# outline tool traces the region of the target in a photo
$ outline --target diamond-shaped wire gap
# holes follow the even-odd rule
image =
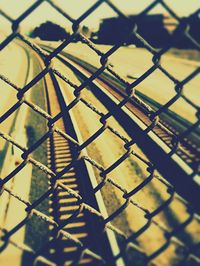
[[[6,0],[2,0],[1,3],[0,7],[10,16],[14,19],[16,19],[23,13],[33,4],[36,2],[33,0],[23,0],[19,2],[17,6],[16,6],[16,2],[15,0],[11,0],[7,1]],[[17,7],[14,8],[12,7],[15,6]]]
[[[101,5],[103,1],[97,1],[93,3],[95,4],[90,6],[91,9],[89,13],[87,13],[88,11],[88,9],[86,13],[81,10],[81,13],[77,18],[75,22],[76,23],[72,25],[75,26],[75,24],[79,24],[78,25],[83,21],[83,23],[84,25],[81,24],[79,31],[82,35],[90,38],[90,34],[91,36],[92,34],[91,28],[90,30],[87,25],[84,24],[85,19],[87,20],[90,15],[91,14],[95,13],[100,7],[101,9]],[[80,40],[80,39],[79,35],[72,35],[71,37],[71,41],[70,39],[65,41],[61,44],[60,48],[58,47],[55,52],[57,53],[59,51],[69,44],[69,42],[76,42]],[[62,9],[63,10],[59,13],[66,15],[64,14],[65,10],[65,6],[62,5],[62,8],[53,1],[51,1],[57,5],[55,6]],[[70,10],[70,8],[73,9],[72,6],[68,9]],[[96,19],[96,17],[92,19]],[[52,2],[50,1],[49,1],[50,3]],[[53,5],[54,7],[54,4]],[[76,10],[77,12],[77,9]]]
[[[165,46],[165,44],[164,40],[166,40],[170,39],[170,35],[168,31],[168,27],[166,21],[166,11],[159,3],[159,1],[154,1],[151,3],[146,3],[146,8],[144,9],[143,7],[142,12],[139,12],[140,6],[140,4],[136,3],[131,7],[135,6],[135,10],[131,15],[130,12],[130,7],[127,15],[132,21],[132,25],[130,29],[129,28],[130,34],[132,30],[131,38],[130,36],[127,40],[127,43],[132,44],[130,43],[135,44],[140,47],[140,46],[143,47],[143,41],[148,43],[153,47],[161,48],[161,47]],[[121,19],[116,20],[116,23],[119,23],[119,27],[123,28],[122,17],[121,15]],[[137,33],[135,37],[133,34],[133,30],[136,22],[137,27],[137,31],[135,27],[135,29]],[[157,37],[157,32],[161,32],[159,33],[162,34],[162,38],[158,40]],[[140,41],[141,37],[143,38],[142,42]],[[113,19],[113,27],[115,22]],[[120,11],[121,13],[121,9],[117,9]],[[140,35],[138,39],[138,34]],[[127,12],[123,13],[127,14]],[[146,30],[148,27],[148,31]],[[114,7],[117,7],[117,3],[116,6]],[[151,37],[154,36],[154,38]],[[121,22],[121,27],[120,25]]]
[[[24,15],[32,6],[32,5],[36,4],[35,2],[31,0],[29,1],[21,1],[20,3],[16,4],[16,2],[11,0],[11,1],[5,3],[1,3],[4,7],[1,13],[1,18],[3,18],[10,22],[11,23],[15,20]],[[4,34],[9,32],[11,35],[11,31],[12,31],[8,25],[4,25],[7,27],[4,27]],[[4,0],[1,2],[5,2]],[[11,26],[13,25],[9,25]],[[39,1],[38,2],[39,4]]]
[[[65,18],[57,11],[45,1],[41,4],[41,5],[34,10],[29,16],[22,21],[20,25],[22,30],[21,31],[22,34],[25,34],[31,37],[34,37],[34,30],[42,24],[47,22],[51,22],[63,27],[68,33],[70,28],[71,22],[69,21]],[[51,36],[44,36],[40,38],[44,38],[44,44],[48,44],[48,40],[50,40]],[[44,13],[45,11],[45,15],[44,17]],[[57,45],[57,41],[55,44]]]
[[[149,210],[152,216],[157,214],[155,213],[159,213],[168,206],[173,198],[173,192],[164,184],[154,177],[154,173],[148,172],[148,169],[144,163],[143,167],[141,161],[129,156],[129,160],[127,159],[124,161],[116,168],[107,174],[107,177],[115,181],[126,190],[128,194],[124,198],[131,198],[136,201],[140,203],[143,207]],[[108,170],[105,170],[102,174],[106,173],[111,171],[109,167]],[[149,200],[148,203],[144,200],[147,196]]]
[[[38,220],[38,217],[43,220],[43,214],[46,215],[51,216],[46,220],[44,216],[44,220],[48,222],[54,219],[54,214],[50,208],[49,210],[49,200],[53,200],[53,196],[54,197],[57,190],[57,189],[51,191],[50,187],[46,188],[48,185],[48,181],[47,183],[48,178],[46,174],[46,180],[42,180],[45,178],[43,178],[40,173],[40,176],[37,175],[37,180],[35,180],[37,185],[32,186],[33,189],[32,190],[30,195],[33,200],[32,202],[36,209],[34,212],[37,218],[34,218]],[[30,225],[27,229],[29,233],[27,237],[27,241],[32,243],[37,244],[37,238],[34,236],[35,232],[33,229],[38,230],[38,223],[33,220]],[[43,236],[44,236],[46,240],[49,233],[47,226],[44,224],[43,226],[41,231],[41,233],[39,229],[40,234],[40,238],[41,240]],[[52,194],[48,193],[48,197],[43,198],[43,193],[47,193],[47,188],[49,192],[54,193]],[[57,193],[61,193],[68,194],[68,192],[62,189]],[[38,188],[38,182],[40,181],[39,185],[40,189],[36,189],[37,186]]]
[[[24,243],[29,246],[35,251],[41,250],[38,255],[40,256],[44,256],[45,258],[49,258],[48,250],[44,249],[46,243],[50,242],[49,241],[50,234],[48,233],[50,232],[48,227],[51,226],[45,221],[38,216],[37,215],[33,215],[29,222],[27,224],[25,229],[26,231],[25,240],[24,238]],[[29,263],[34,260],[34,256],[32,256],[29,254],[24,253],[23,256],[23,263],[29,262]],[[46,212],[48,212],[45,214],[49,215],[48,210],[47,208]],[[44,203],[41,204],[44,206]]]
[[[10,20],[5,17],[5,16],[0,13],[0,22],[2,26],[3,30],[0,31],[0,43],[2,43],[11,33],[12,32],[11,28],[11,24]],[[6,13],[5,15],[7,15]]]
[[[65,3],[64,4],[62,0],[53,0],[55,1],[51,1],[61,7],[64,11],[68,12],[74,19],[77,19],[98,1],[94,0],[90,0],[84,3],[78,0],[72,0],[68,1]]]
[[[166,261],[172,263],[174,262],[172,261],[178,261],[178,263],[181,263],[186,260],[185,259],[184,253],[186,252],[187,248],[181,244],[177,241],[177,242],[172,239],[165,239],[164,241],[160,240],[160,245],[154,245],[154,251],[152,248],[152,252],[153,253],[149,254],[149,260],[154,262],[157,263],[163,263]]]
[[[125,6],[123,3],[116,0],[112,0],[108,2],[110,2],[116,6],[123,14],[129,14],[127,15],[133,14],[137,14],[141,12],[151,4],[155,1],[153,0],[150,1],[146,0],[144,1],[140,3],[140,2],[129,0],[127,0],[127,4]]]
[[[7,45],[1,52],[0,59],[1,57],[0,71],[1,69],[1,75],[5,76],[8,79],[19,87],[22,87],[26,81],[28,73],[28,63],[29,63],[28,59],[28,55],[26,54],[26,50],[21,47],[16,37],[12,42]],[[15,68],[13,68],[13,64],[17,66],[19,66]],[[23,72],[23,75],[20,74]]]
[[[194,67],[192,64],[192,69],[191,67],[192,72],[190,72],[188,76],[183,80],[182,79],[183,87],[183,94],[182,96],[184,100],[188,102],[188,104],[189,104],[198,111],[198,105],[199,105],[197,84],[199,80],[199,78],[200,68],[198,68],[194,63]],[[197,116],[198,118],[198,115]]]
[[[5,100],[5,103],[7,104],[3,104],[3,99],[2,100],[1,112],[0,113],[2,121],[1,122],[0,127],[1,131],[2,131],[8,134],[12,134],[14,130],[15,122],[14,122],[17,115],[19,106],[16,105],[18,102],[16,99],[16,91],[8,85],[2,81],[0,81],[1,87],[1,88],[5,90],[6,93],[2,94],[2,98],[6,99]],[[15,105],[16,106],[17,110],[12,113],[9,113],[10,108]],[[0,149],[3,150],[4,145],[2,144],[6,142],[2,140],[4,139],[1,139],[0,142]],[[6,101],[9,97],[9,105],[8,103],[7,105],[8,101]],[[5,114],[6,111],[8,116],[3,115]]]
[[[135,87],[136,95],[138,95],[147,104],[155,111],[157,110],[169,101],[174,97],[176,96],[176,93],[174,89],[174,83],[165,76],[162,72],[157,69],[150,75],[140,84]],[[163,87],[162,83],[166,85]]]
[[[168,250],[168,246],[165,247],[165,245],[168,241],[164,234],[165,230],[161,229],[156,223],[153,223],[149,220],[145,218],[143,213],[139,213],[135,216],[134,209],[129,209],[133,206],[129,205],[127,208],[127,213],[128,211],[127,218],[128,216],[130,221],[134,221],[134,223],[132,223],[132,232],[129,233],[129,241],[132,241],[138,243],[140,248],[142,248],[148,256],[153,254],[163,246],[165,250],[160,250],[162,251],[157,254],[155,253],[155,256],[153,262],[157,262],[160,263],[165,261],[166,258],[169,262],[169,260],[173,260],[174,254],[174,253],[170,251],[171,247]],[[151,237],[151,233],[153,233],[155,237],[153,238]],[[134,219],[134,217],[137,217],[137,219]],[[172,243],[169,243],[174,245],[173,241]],[[177,241],[178,245],[179,247],[179,243]]]
[[[133,206],[133,205],[129,204],[124,211],[112,220],[112,224],[117,225],[118,225],[119,230],[120,228],[124,230],[126,227],[126,233],[131,237],[129,241],[134,241],[132,242],[138,241],[136,242],[140,244],[140,247],[143,247],[150,252],[154,250],[155,248],[160,246],[161,243],[165,243],[165,239],[163,235],[163,231],[153,224],[151,226],[148,221],[144,216],[144,212]],[[110,203],[112,198],[113,198],[113,194],[111,194],[111,198],[109,198],[109,196],[112,190],[112,186],[108,183],[106,183],[102,189],[102,191],[106,204],[109,214],[113,213],[114,208],[115,204],[108,204]],[[152,229],[154,230],[156,237],[153,242],[152,240],[154,246],[150,248],[149,246],[148,248],[148,241],[150,241]],[[121,192],[117,191],[118,196],[117,197],[120,202],[122,201],[122,196],[120,196]],[[126,212],[126,218],[120,219],[125,214]],[[103,193],[104,189],[110,192]],[[137,238],[137,233],[141,237]],[[120,203],[119,204],[118,202],[117,207],[119,207]],[[151,229],[146,229],[150,226]],[[110,186],[107,189],[106,186]],[[133,235],[135,231],[136,235]]]
[[[198,242],[198,231],[199,219],[195,218],[195,216],[193,216],[193,212],[191,208],[185,201],[181,199],[176,195],[170,205],[170,208],[166,209],[165,214],[168,219],[163,219],[163,222],[168,229],[172,231],[176,232],[176,235],[178,238],[189,246]]]
[[[130,83],[131,83],[136,79],[140,77],[144,72],[152,66],[152,58],[151,54],[147,51],[143,49],[135,49],[134,47],[128,46],[128,47],[122,46],[114,53],[109,57],[109,61],[112,66],[112,70],[116,72],[118,74],[126,81]],[[108,73],[112,78],[112,75],[106,69],[105,73]],[[141,60],[142,57],[145,60]],[[114,80],[117,79],[113,77]]]
[[[85,105],[80,99],[76,105],[70,109],[70,113],[72,112],[78,122],[78,124],[79,128],[83,135],[83,140],[85,140],[90,136],[94,134],[98,129],[102,127],[102,125],[99,120],[99,116]],[[71,91],[70,92],[69,87],[64,84],[62,84],[64,93],[69,101],[68,106],[73,102],[75,98]],[[86,87],[81,93],[81,98],[85,101],[90,102],[92,95],[89,88],[89,91]],[[85,123],[87,123],[90,127],[90,129],[88,129],[90,133],[89,134],[85,134]],[[72,76],[75,78],[76,80],[76,76]],[[92,123],[92,122],[92,121],[96,123]],[[80,119],[81,116],[81,121]]]
[[[28,58],[25,51],[17,45],[17,40],[15,44],[10,44],[3,50],[1,54],[2,58],[10,56],[14,58],[16,54],[16,59],[15,63],[20,66],[14,70],[13,69],[13,60],[9,61],[5,60],[3,65],[5,70],[3,71],[3,75],[1,81],[1,89],[5,91],[2,95],[2,99],[5,103],[1,105],[1,130],[5,131],[6,133],[10,132],[14,130],[14,124],[15,126],[14,118],[17,117],[17,114],[20,108],[20,104],[24,105],[22,106],[23,110],[25,111],[25,105],[21,103],[17,99],[16,95],[18,90],[20,86],[23,87],[26,83],[28,79],[29,71],[28,63]],[[23,74],[21,74],[23,68],[24,70]],[[6,62],[12,62],[12,63],[8,63]],[[22,109],[20,112],[22,113]]]
[[[87,37],[90,38],[90,33],[91,35],[90,29],[86,28],[85,20],[87,23],[87,19],[90,19],[90,16],[90,15],[85,19],[84,18],[83,23],[84,25],[82,29],[81,28],[81,33],[83,37],[84,35],[86,36],[86,40],[84,41],[84,40],[82,37],[82,42],[86,42],[88,42]],[[94,13],[94,15],[96,20],[98,20],[96,15],[96,11],[99,14],[102,8],[110,9],[103,3],[101,3],[103,4],[99,6],[96,10],[92,12],[92,17]],[[108,47],[104,46],[103,49],[106,50],[104,49],[109,49],[109,45]],[[91,46],[93,46],[92,44],[91,42]],[[102,13],[105,13],[105,9],[104,12]],[[95,19],[93,18],[91,18],[91,19]],[[112,11],[111,8],[110,10]],[[92,40],[92,35],[91,38]],[[98,50],[98,47],[97,48]]]
[[[193,13],[197,10],[198,10],[199,6],[197,2],[196,1],[192,1],[192,5],[187,3],[186,2],[186,7],[184,8],[182,8],[183,2],[180,0],[175,1],[177,2],[173,2],[169,0],[164,0],[163,2],[180,17],[187,16]],[[162,6],[162,1],[160,1],[161,3]]]
[[[197,61],[198,57],[200,54],[198,51],[184,50],[179,50],[172,48],[172,50],[169,50],[166,54],[162,56],[161,61],[161,66],[170,74],[176,79],[179,80],[184,80],[188,76],[194,71],[198,69],[198,65]],[[191,55],[191,59],[193,55],[194,59],[194,60],[188,60]],[[184,52],[185,54],[185,59],[184,56]],[[199,73],[195,74],[198,75],[198,74]],[[177,56],[176,54],[177,51]]]
[[[91,33],[94,33],[98,30],[102,19],[107,18],[112,16],[116,16],[116,13],[107,5],[106,1],[102,1],[102,4],[95,10],[86,18],[81,22],[82,32],[84,36],[91,38],[92,41],[94,36],[93,34],[91,36]],[[87,28],[88,28],[90,32],[87,32]]]
[[[32,3],[32,5],[31,5],[24,10],[23,11],[22,13],[18,14],[17,15],[16,19],[12,20],[14,19],[7,14],[8,13],[1,12],[1,16],[2,15],[7,18],[11,23],[12,21],[12,29],[13,33],[12,33],[5,39],[4,40],[0,45],[1,49],[5,48],[5,46],[11,42],[17,35],[20,30],[20,23],[35,9],[45,0],[39,0],[36,2]],[[15,11],[19,12],[18,8],[17,10],[16,8]],[[23,7],[22,5],[21,7]]]
[[[1,128],[4,132],[9,134],[13,140],[18,142],[19,140],[19,144],[23,147],[25,147],[27,143],[26,133],[26,129],[24,125],[19,130],[18,123],[20,118],[23,119],[22,114],[24,111],[26,114],[26,107],[24,104],[16,110],[5,120],[1,123]],[[17,166],[23,162],[22,157],[21,159],[22,152],[19,148],[14,145],[10,145],[8,140],[4,141],[6,140],[1,139],[1,147],[2,151],[1,158],[1,165],[6,156],[12,160],[15,166]]]

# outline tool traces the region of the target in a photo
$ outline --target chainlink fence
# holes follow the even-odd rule
[[[18,39],[35,51],[43,60],[45,66],[42,71],[22,88],[15,84],[4,75],[0,75],[0,79],[16,91],[17,102],[5,113],[0,118],[1,124],[23,105],[27,105],[32,110],[46,119],[48,127],[46,134],[30,147],[23,146],[11,136],[1,131],[0,137],[11,144],[22,152],[22,160],[8,176],[1,176],[0,182],[1,196],[7,193],[10,197],[14,197],[24,205],[27,216],[11,230],[1,227],[1,243],[0,250],[3,254],[9,244],[29,255],[33,259],[35,264],[53,265],[51,258],[44,254],[44,247],[36,251],[24,243],[17,243],[12,240],[13,235],[21,228],[25,226],[35,216],[53,226],[58,238],[62,236],[71,241],[78,247],[78,262],[84,254],[88,254],[98,260],[100,264],[106,264],[105,260],[100,255],[93,252],[92,247],[88,247],[75,237],[67,232],[64,228],[67,223],[59,224],[50,217],[42,213],[37,209],[38,205],[58,189],[62,190],[71,195],[76,199],[79,205],[79,210],[74,217],[85,210],[89,211],[94,219],[101,221],[102,231],[106,229],[113,231],[120,244],[120,251],[114,260],[122,257],[126,265],[145,265],[154,262],[158,256],[165,256],[165,250],[171,246],[175,247],[173,252],[180,258],[173,265],[200,265],[199,238],[196,234],[195,242],[192,233],[187,239],[182,236],[187,230],[187,226],[193,223],[193,228],[199,227],[199,204],[198,200],[199,194],[199,186],[196,180],[199,172],[199,151],[197,147],[191,144],[191,134],[198,131],[200,121],[199,114],[199,107],[189,97],[184,94],[184,87],[199,74],[200,68],[198,67],[183,80],[179,80],[162,65],[161,59],[175,43],[184,37],[190,41],[196,50],[200,50],[200,43],[191,35],[190,24],[194,17],[199,17],[200,9],[188,17],[179,17],[164,0],[155,0],[136,16],[132,37],[142,44],[145,50],[152,54],[152,67],[131,83],[120,76],[109,62],[109,57],[119,49],[127,40],[122,40],[104,53],[88,38],[83,35],[81,31],[82,23],[103,4],[107,5],[128,25],[130,18],[119,9],[117,5],[108,0],[99,0],[77,19],[73,19],[56,1],[48,0],[38,0],[16,19],[12,19],[4,10],[0,10],[0,14],[12,24],[12,33],[3,40],[0,45],[1,51],[14,40]],[[99,120],[102,124],[101,129],[88,138],[84,143],[79,143],[60,129],[54,126],[55,122],[63,116],[63,111],[54,117],[25,97],[33,86],[51,72],[67,83],[74,92],[75,98],[67,107],[64,112],[68,112],[81,102],[99,116]],[[105,217],[97,210],[85,203],[84,198],[74,190],[69,188],[58,179],[69,170],[78,160],[87,161],[97,170],[102,181],[98,185],[94,192],[100,191],[108,184],[120,192],[124,201],[111,215]],[[48,3],[72,24],[73,33],[56,48],[51,52],[47,52],[34,42],[34,40],[23,35],[20,30],[20,24],[35,10],[44,2]],[[80,86],[71,81],[62,71],[53,66],[53,60],[77,37],[97,54],[101,63],[101,67],[95,70],[91,76],[83,81]],[[77,145],[78,155],[73,158],[71,163],[60,172],[55,172],[32,157],[31,153],[50,137],[54,132]],[[152,46],[137,32],[137,21],[159,5],[177,22],[177,27],[165,45],[159,49]],[[110,73],[125,89],[120,101],[113,109],[103,113],[80,95],[86,87],[91,85],[105,70]],[[15,175],[23,169],[28,164],[32,164],[46,174],[57,180],[43,195],[31,203],[12,191],[12,187],[7,187],[7,183],[14,179]],[[143,99],[136,95],[135,88],[141,84],[147,78],[153,74],[156,70],[160,71],[174,84],[172,88],[176,94],[166,104],[159,106],[157,110],[153,110]],[[121,139],[124,144],[125,153],[106,170],[99,162],[88,156],[82,155],[82,151],[106,130],[108,130]],[[132,133],[132,141],[129,140],[110,125],[108,119],[114,117],[119,121],[124,118],[118,115],[131,99],[134,99],[148,119],[144,129]],[[110,177],[110,173],[129,157],[142,161],[146,166],[148,174],[140,184],[128,191],[123,185],[119,184]],[[166,111],[180,99],[191,106],[196,112],[196,121],[180,132],[174,132],[165,126],[160,118]],[[169,150],[163,155],[164,151],[160,151],[161,157],[167,159],[163,162],[159,161],[159,157],[153,150],[151,156],[143,157],[135,150],[135,146],[147,138],[149,133],[154,132],[156,127],[164,128],[168,133],[169,140],[168,146]],[[149,186],[155,178],[164,188],[169,197],[153,210],[135,200],[135,194]],[[142,225],[137,231],[126,234],[122,228],[118,228],[112,223],[114,219],[122,214],[131,204],[140,211],[144,220]],[[173,226],[168,226],[157,221],[157,216],[175,201],[179,201],[185,206],[186,218]],[[160,231],[164,240],[159,248],[150,253],[142,247],[137,239],[153,226]],[[173,160],[174,155],[183,153],[187,146],[190,160],[191,171],[183,171],[180,165]],[[137,253],[132,262],[128,261],[125,256],[132,250]],[[137,121],[131,120],[130,125],[137,124]],[[51,245],[51,239],[45,246]],[[141,264],[137,263],[137,259],[142,261]],[[123,175],[122,180],[127,178]],[[164,83],[162,89],[164,94]],[[163,173],[161,177],[158,172]]]

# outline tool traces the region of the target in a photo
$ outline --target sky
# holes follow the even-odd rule
[[[65,27],[66,29],[71,28],[71,25],[68,21],[67,23],[65,18],[52,8],[48,3],[44,2],[40,6],[37,10],[32,13],[22,24],[21,27],[23,30],[27,31],[35,27],[48,20],[52,21]],[[96,0],[53,0],[74,18],[77,18],[96,2]],[[16,18],[26,10],[30,5],[37,1],[33,0],[0,0],[0,9],[4,10],[7,14],[14,18]],[[186,16],[190,14],[200,7],[200,0],[164,0],[179,16]],[[111,0],[115,5],[120,8],[120,10],[127,14],[136,14],[153,2],[152,0]],[[85,19],[83,24],[87,26],[92,29],[97,29],[100,21],[104,18],[114,16],[116,16],[112,9],[107,6],[107,4],[103,3],[86,19]],[[166,11],[159,5],[150,12],[153,13],[166,13]],[[0,29],[5,28],[8,24],[6,20],[0,16]]]

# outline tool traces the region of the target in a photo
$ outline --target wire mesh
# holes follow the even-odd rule
[[[153,262],[158,257],[164,255],[166,249],[170,246],[175,246],[180,258],[179,265],[200,265],[199,250],[199,242],[187,241],[181,235],[191,223],[199,224],[199,217],[192,202],[188,202],[176,193],[176,188],[157,173],[158,166],[148,159],[141,156],[135,149],[137,142],[134,138],[129,140],[110,125],[108,119],[118,112],[133,98],[147,115],[149,122],[143,130],[144,136],[153,131],[157,126],[163,127],[161,115],[178,101],[182,99],[196,110],[196,121],[182,132],[170,132],[171,136],[170,150],[166,156],[173,157],[184,144],[188,142],[188,136],[198,128],[200,123],[199,114],[199,107],[184,94],[184,86],[199,74],[200,68],[198,67],[183,80],[179,80],[162,65],[161,59],[174,44],[184,36],[191,42],[196,49],[200,50],[200,43],[190,34],[190,23],[195,16],[199,16],[200,10],[196,11],[188,17],[179,17],[164,0],[157,0],[148,5],[136,16],[133,35],[152,56],[152,67],[131,83],[115,71],[114,67],[109,62],[109,58],[112,54],[116,53],[126,40],[122,39],[105,53],[94,43],[81,32],[82,24],[86,18],[92,14],[103,4],[109,6],[116,15],[128,23],[131,19],[119,9],[117,5],[108,0],[99,0],[79,17],[75,19],[53,0],[38,0],[14,20],[4,10],[0,10],[0,14],[12,24],[12,33],[3,40],[0,45],[1,51],[12,42],[19,39],[42,58],[45,66],[42,71],[23,87],[19,87],[2,74],[0,79],[16,91],[17,103],[0,117],[1,124],[24,104],[48,121],[48,129],[44,136],[30,147],[24,147],[11,136],[1,131],[0,137],[21,151],[22,162],[7,176],[0,177],[1,196],[6,193],[20,201],[23,205],[28,216],[11,230],[1,227],[1,253],[10,244],[33,257],[36,265],[39,261],[46,265],[53,265],[51,259],[43,255],[43,249],[34,250],[24,243],[17,243],[12,240],[12,236],[35,216],[52,225],[58,237],[62,236],[71,241],[78,247],[80,259],[85,253],[95,258],[102,263],[106,263],[102,257],[94,252],[75,237],[67,232],[64,228],[67,223],[59,224],[51,218],[37,209],[38,205],[51,195],[58,189],[66,192],[74,197],[79,205],[79,209],[75,216],[87,209],[93,216],[100,220],[102,225],[102,232],[106,228],[113,231],[120,241],[121,251],[119,255],[123,257],[127,263],[125,254],[130,252],[130,249],[137,251],[135,261],[142,255],[146,264]],[[62,112],[54,117],[25,97],[35,84],[45,77],[48,73],[52,73],[68,84],[73,91],[75,98],[67,107],[64,112],[68,112],[81,102],[98,115],[102,127],[84,142],[79,143],[60,129],[53,125],[66,114]],[[106,218],[100,212],[84,202],[84,198],[75,191],[57,180],[72,168],[78,160],[88,161],[98,171],[101,181],[93,193],[100,191],[108,184],[120,192],[124,203],[118,206],[118,209]],[[47,52],[31,39],[21,33],[20,24],[35,10],[44,2],[48,3],[52,8],[56,10],[72,24],[73,33],[51,52]],[[83,44],[85,44],[96,53],[100,60],[102,66],[95,70],[93,74],[79,85],[70,80],[64,73],[53,65],[54,59],[78,36]],[[78,155],[60,172],[55,172],[32,157],[31,153],[50,137],[54,132],[77,145]],[[166,12],[177,21],[177,27],[166,44],[160,49],[154,47],[145,40],[142,35],[138,33],[137,21],[157,6],[161,5]],[[114,110],[103,113],[80,94],[86,87],[91,85],[106,70],[123,85],[125,89],[122,99]],[[43,195],[32,202],[25,200],[5,185],[28,164],[32,164],[48,175],[54,178],[55,182]],[[136,94],[134,89],[157,70],[161,71],[167,78],[173,82],[175,95],[165,104],[154,110],[142,99]],[[124,142],[125,153],[116,161],[106,169],[99,162],[88,156],[82,155],[82,151],[107,129]],[[146,166],[148,174],[138,186],[129,191],[110,177],[110,173],[129,157],[141,160]],[[149,209],[135,199],[135,194],[150,185],[155,179],[165,188],[168,198],[153,210]],[[130,204],[140,210],[143,215],[145,223],[142,227],[128,235],[112,223]],[[157,216],[175,201],[181,202],[185,207],[187,218],[171,228],[157,221]],[[162,232],[165,242],[150,254],[144,249],[136,239],[146,233],[144,232],[153,226]],[[195,158],[191,159],[194,166],[192,173],[186,174],[182,181],[183,183],[189,181],[190,187],[186,188],[196,201],[199,190],[199,186],[194,180],[199,171],[199,150],[195,148]],[[172,178],[176,179],[177,172]]]

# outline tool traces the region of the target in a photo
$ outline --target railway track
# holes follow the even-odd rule
[[[133,97],[125,104],[126,108],[118,108],[118,103],[125,99],[125,91],[119,83],[111,84],[111,82],[107,75],[102,75],[96,77],[92,84],[90,85],[96,98],[111,112],[113,116],[130,136],[137,144],[164,178],[168,180],[175,188],[177,192],[180,195],[193,205],[198,214],[200,211],[198,200],[199,194],[199,186],[200,182],[198,172],[199,174],[199,147],[198,143],[199,137],[195,138],[194,142],[190,139],[183,138],[178,142],[176,142],[177,138],[176,133],[166,127],[166,122],[159,119],[157,124],[152,126],[149,134],[143,130],[146,126],[151,125],[152,121],[150,118],[151,109],[137,98]],[[61,62],[72,70],[82,83],[95,73],[95,67],[87,64],[82,64],[82,61],[62,51],[57,57]],[[50,53],[53,49],[46,46],[41,47]],[[197,132],[195,132],[196,137]]]
[[[178,142],[176,142],[177,137],[180,133],[165,121],[159,118],[159,123],[157,123],[152,130],[167,146],[171,149],[176,152],[176,153],[187,165],[191,167],[194,172],[197,173],[200,171],[199,167],[200,159],[200,150],[199,146],[195,143],[188,139],[183,138]],[[127,96],[125,93],[125,87],[124,87],[115,81],[110,79],[105,75],[101,74],[96,80],[117,99],[121,101]],[[133,96],[126,105],[129,110],[137,117],[147,126],[151,125],[152,121],[149,116],[149,112],[139,103],[137,101]],[[89,74],[90,76],[96,71],[93,69],[89,66],[86,66],[77,61],[79,59],[75,59],[70,56],[70,59],[75,64],[82,68],[83,72]],[[58,56],[60,60],[69,65],[70,61],[65,58]],[[69,55],[63,52],[63,55],[68,58]]]
[[[98,99],[113,115],[113,116],[136,143],[164,178],[168,180],[175,188],[178,194],[180,195],[193,205],[196,212],[199,213],[200,211],[198,200],[199,194],[199,186],[200,182],[199,177],[200,164],[199,147],[199,141],[198,132],[194,132],[195,137],[194,140],[189,138],[182,138],[177,141],[177,130],[167,123],[167,121],[162,121],[159,116],[159,121],[150,130],[154,135],[145,133],[144,129],[144,125],[151,125],[152,121],[150,118],[151,111],[152,109],[137,97],[133,97],[125,104],[127,112],[117,107],[116,99],[119,102],[123,101],[126,96],[125,87],[114,79],[110,80],[110,75],[106,74],[97,75],[91,86],[94,87],[93,93]],[[97,69],[93,66],[63,51],[56,57],[74,72],[82,83],[94,74]],[[42,44],[41,47],[50,53],[55,49]],[[179,131],[178,135],[182,133]]]
[[[59,225],[66,224],[63,228],[70,236],[70,238],[58,237],[52,225],[49,226],[50,240],[54,244],[49,249],[49,257],[58,265],[98,265],[99,257],[95,258],[94,255],[85,254],[82,257],[82,250],[76,242],[70,240],[71,237],[80,241],[81,245],[88,247],[91,250],[105,258],[111,259],[109,243],[106,237],[98,223],[87,210],[83,210],[77,216],[76,214],[80,208],[80,203],[74,196],[63,191],[57,188],[50,198],[49,204],[50,206],[49,211],[50,215]],[[77,150],[75,144],[54,132],[48,140],[47,147],[48,167],[56,173],[61,172],[66,166],[70,164],[77,155]],[[86,172],[82,167],[82,162],[78,162],[59,178],[57,180],[70,189],[82,196],[85,202],[88,203],[97,209],[94,193],[90,183],[89,177]],[[62,111],[63,105],[64,105],[61,91],[60,91],[58,82],[53,74],[50,74],[44,81],[47,98],[47,107],[48,111],[53,117]],[[55,122],[55,126],[64,132],[74,137],[74,131],[72,123],[68,114],[64,117]],[[49,181],[50,188],[54,185],[56,180],[50,176]],[[98,244],[100,240],[101,245]]]
[[[166,121],[159,117],[159,123],[151,130],[171,149],[176,152],[176,153],[186,164],[190,166],[195,173],[199,173],[200,169],[200,149],[199,145],[188,138],[183,138],[177,142],[177,136],[181,133]],[[110,78],[103,73],[95,79],[102,84],[102,86],[105,88],[116,98],[120,101],[127,97],[125,90],[125,85],[115,80]],[[144,105],[139,102],[136,97],[132,97],[126,106],[148,127],[153,121],[149,118],[149,112]],[[57,56],[62,62],[71,66],[70,61],[81,67],[83,71],[91,76],[97,69],[89,64],[85,63],[83,64],[81,60],[64,52],[61,52],[61,55]],[[43,46],[47,51],[52,50],[49,47]]]

